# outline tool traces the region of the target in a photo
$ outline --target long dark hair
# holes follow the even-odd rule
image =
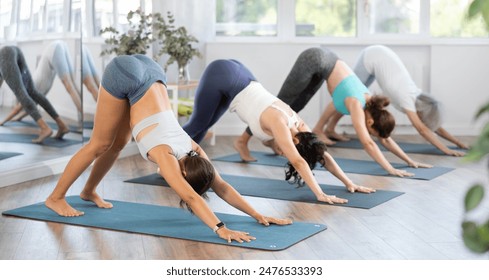
[[[300,155],[302,156],[309,166],[312,171],[318,162],[323,166],[325,164],[323,156],[327,149],[326,144],[319,139],[315,133],[309,132],[300,132],[295,135],[295,138],[297,138],[298,142],[295,146]],[[287,162],[285,170],[285,180],[292,184],[297,184],[298,187],[303,187],[305,183],[293,165],[289,162]]]
[[[395,127],[395,120],[393,116],[390,112],[385,109],[390,103],[390,101],[388,97],[377,95],[373,95],[367,103],[365,110],[369,112],[374,122],[372,128],[378,133],[379,137],[384,138],[388,138],[394,129]]]
[[[215,178],[215,170],[213,166],[210,161],[200,156],[197,152],[192,150],[187,155],[183,160],[183,167],[186,173],[185,178],[186,180],[194,190],[194,191],[205,199],[209,199],[206,193],[213,183]],[[184,201],[180,199],[180,206],[188,209],[192,214],[192,211],[188,204]]]

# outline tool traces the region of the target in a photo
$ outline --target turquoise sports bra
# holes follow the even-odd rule
[[[345,99],[348,97],[353,97],[360,101],[363,109],[366,102],[364,94],[369,92],[367,88],[359,79],[356,75],[350,75],[344,79],[338,84],[333,92],[332,98],[335,109],[339,112],[345,115],[349,115],[351,113],[347,109],[345,105]]]

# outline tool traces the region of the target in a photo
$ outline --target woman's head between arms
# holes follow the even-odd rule
[[[210,161],[202,157],[196,152],[192,150],[182,160],[182,172],[186,180],[196,193],[203,197],[204,199],[208,198],[206,194],[207,190],[211,187],[214,181],[215,177],[215,170],[213,166]],[[192,212],[191,208],[182,200],[180,202],[180,206],[183,207],[185,206],[190,212]]]
[[[366,125],[369,132],[375,136],[383,138],[388,138],[391,134],[395,127],[395,120],[393,116],[386,108],[390,103],[390,101],[388,97],[377,95],[372,95],[366,104],[365,110],[366,114]]]
[[[327,149],[326,144],[319,139],[315,133],[309,132],[300,132],[295,135],[295,146],[300,155],[302,156],[309,166],[312,171],[318,162],[322,165],[325,164],[323,156]],[[285,179],[289,182],[298,185],[298,187],[303,187],[304,183],[301,178],[297,171],[289,161],[286,167],[285,175]]]
[[[442,119],[441,113],[440,106],[439,102],[429,95],[422,93],[416,98],[415,105],[417,113],[422,122],[431,130],[434,131],[441,127]]]

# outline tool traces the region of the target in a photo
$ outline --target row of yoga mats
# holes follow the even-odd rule
[[[421,143],[396,142],[402,150],[406,153],[410,153],[432,155],[446,155],[442,151],[430,144]],[[361,143],[358,139],[351,139],[348,141],[339,141],[334,144],[329,147],[336,148],[365,149]],[[377,144],[382,151],[388,151],[379,141],[376,141]],[[467,151],[464,149],[462,149],[455,146],[449,146],[450,149],[454,150],[463,151]]]
[[[34,144],[31,140],[38,138],[38,135],[34,134],[12,133],[0,133],[0,142],[20,143],[29,144]],[[35,144],[37,145],[42,145],[52,147],[61,148],[76,144],[81,144],[83,140],[75,140],[66,138],[58,139],[51,137],[49,137],[43,140],[42,144]],[[89,138],[85,137],[83,141],[87,141]]]
[[[78,196],[71,196],[66,199],[71,205],[86,214],[79,217],[62,217],[45,207],[44,203],[39,203],[3,212],[4,215],[47,221],[137,233],[177,238],[196,241],[274,251],[285,249],[299,242],[327,229],[327,225],[295,221],[292,225],[282,226],[273,225],[265,227],[257,223],[253,218],[246,216],[215,213],[229,228],[249,232],[258,239],[251,242],[239,243],[235,242],[229,243],[219,238],[206,226],[199,219],[182,209],[162,206],[109,200],[115,207],[111,209],[103,209],[96,207],[93,203],[81,200]],[[283,180],[229,175],[223,174],[222,177],[243,195],[292,201],[297,201],[311,203],[319,203],[308,187],[297,188]],[[325,193],[348,199],[348,204],[334,204],[334,206],[354,207],[358,208],[369,209],[403,194],[402,192],[378,190],[370,194],[352,193],[347,192],[345,187],[320,184]],[[374,162],[343,159],[336,159],[341,168],[346,172],[384,176],[388,175]],[[411,172],[415,171],[416,176],[409,178],[428,180],[435,178],[453,169],[438,166],[430,169],[411,169],[401,165],[395,165],[396,168],[402,168]],[[285,166],[287,159],[267,153],[253,152],[252,155],[259,160],[250,164],[257,164],[273,166]],[[125,182],[169,187],[166,181],[158,174],[151,174],[146,176],[130,179]],[[217,161],[242,162],[237,154],[212,159]]]
[[[360,160],[340,158],[334,158],[343,171],[347,173],[351,173],[381,176],[392,176],[385,171],[379,164],[373,161]],[[421,168],[412,168],[404,164],[392,163],[393,167],[397,169],[402,169],[415,175],[411,177],[401,177],[407,179],[430,180],[442,175],[455,169],[453,168],[443,167]],[[271,153],[252,151],[250,154],[258,160],[254,162],[247,162],[247,164],[270,166],[285,167],[288,161],[285,157],[279,156]],[[211,160],[237,163],[241,163],[243,162],[238,153],[214,158]],[[315,170],[325,170],[324,168],[318,165]]]

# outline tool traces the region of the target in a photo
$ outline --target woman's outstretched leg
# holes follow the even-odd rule
[[[101,87],[95,117],[93,133],[89,142],[84,146],[71,158],[66,167],[55,188],[45,202],[46,206],[61,216],[79,216],[85,214],[73,208],[66,201],[65,197],[68,190],[75,181],[93,162],[111,148],[115,140],[120,127],[122,126],[127,117],[128,111],[128,101],[115,98]]]
[[[131,134],[129,112],[129,107],[127,107],[127,112],[124,119],[123,119],[114,142],[109,150],[108,150],[98,158],[95,161],[85,186],[80,195],[83,200],[91,201],[101,208],[112,208],[112,204],[106,201],[99,195],[95,191],[98,185],[117,159],[121,151],[131,139],[132,135]]]

